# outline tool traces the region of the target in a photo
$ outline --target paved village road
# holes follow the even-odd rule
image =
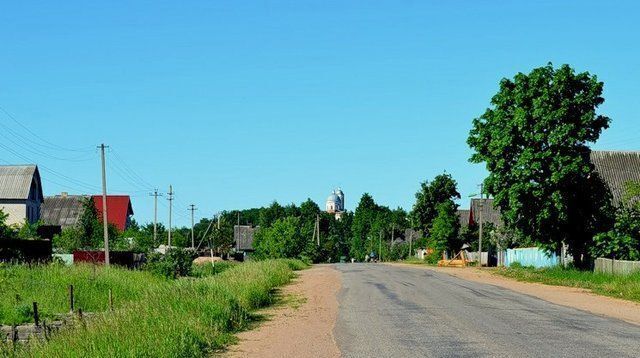
[[[339,309],[334,335],[343,357],[640,357],[640,327],[618,320],[601,317],[574,309],[561,306],[495,286],[467,281],[445,274],[425,269],[374,264],[339,264],[335,266],[342,274],[342,290],[338,293]]]

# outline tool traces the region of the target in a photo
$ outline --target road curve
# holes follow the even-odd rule
[[[503,288],[464,280],[430,270],[375,264],[337,264],[336,268],[342,273],[342,287],[338,295],[339,307],[334,335],[343,357],[640,357],[640,326],[557,305]]]

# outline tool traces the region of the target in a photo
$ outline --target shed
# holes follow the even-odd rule
[[[41,218],[45,225],[58,226],[63,229],[76,226],[82,214],[84,202],[90,196],[80,195],[69,195],[64,192],[59,195],[45,197],[41,210],[42,212]]]

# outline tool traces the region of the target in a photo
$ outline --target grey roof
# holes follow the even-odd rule
[[[459,209],[458,208],[457,213],[461,227],[465,227],[469,225],[470,214],[470,210],[463,209]]]
[[[254,234],[258,227],[254,227],[246,225],[234,225],[234,240],[236,243],[236,249],[240,251],[250,251],[254,250],[253,243],[254,238]]]
[[[34,180],[36,181],[38,190],[37,196],[41,201],[43,197],[39,171],[36,165],[2,165],[0,168],[0,199],[11,199],[28,200],[31,189],[31,186]]]
[[[503,224],[501,217],[501,213],[499,209],[494,208],[494,199],[471,199],[471,205],[470,222],[479,223],[480,217],[480,212],[482,212],[482,219],[483,223],[491,223],[500,228]]]
[[[620,204],[625,190],[626,183],[631,182],[640,182],[640,152],[608,151],[592,151],[590,155],[591,162],[594,164],[595,169],[602,178],[609,188],[613,197],[614,206]]]
[[[41,220],[47,225],[54,225],[64,228],[76,226],[83,210],[83,201],[88,198],[88,196],[76,195],[55,195],[57,196],[46,197],[41,207]]]

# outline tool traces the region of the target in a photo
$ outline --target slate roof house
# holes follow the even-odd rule
[[[466,209],[459,209],[458,208],[457,213],[461,228],[467,227],[469,225],[470,215],[470,210]]]
[[[23,224],[26,220],[31,223],[35,223],[40,219],[41,207],[43,200],[43,195],[41,179],[37,165],[4,165],[0,167],[0,208],[8,215],[7,222],[8,225],[19,224]]]
[[[640,152],[618,151],[592,151],[590,154],[590,159],[595,168],[609,189],[612,195],[614,205],[618,205],[621,203],[625,190],[626,183],[631,182],[640,182]]]
[[[83,201],[89,198],[89,196],[81,195],[70,195],[64,192],[59,195],[45,197],[41,209],[42,213],[41,218],[45,225],[58,226],[63,229],[75,226],[78,222],[83,210]]]
[[[42,220],[47,225],[60,226],[62,229],[75,226],[78,222],[83,212],[83,206],[84,200],[91,198],[97,213],[98,219],[102,221],[102,195],[96,195],[91,196],[83,195],[70,195],[66,193],[61,193],[60,195],[45,197],[42,209]],[[130,226],[131,217],[134,213],[132,207],[130,197],[126,195],[107,195],[107,219],[109,223],[113,225],[120,231],[124,231]]]
[[[480,216],[482,216],[483,223],[492,223],[496,227],[500,227],[504,225],[501,219],[501,213],[499,209],[494,207],[494,199],[481,199],[477,198],[471,200],[468,223],[469,225],[474,224],[479,224]]]

